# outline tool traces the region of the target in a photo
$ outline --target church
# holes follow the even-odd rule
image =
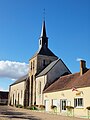
[[[47,88],[58,78],[63,75],[69,74],[71,73],[70,71],[61,59],[58,58],[48,47],[48,38],[46,32],[45,19],[42,24],[42,26],[41,35],[39,41],[39,48],[37,52],[30,58],[29,63],[29,73],[26,75],[22,77],[16,81],[12,84],[10,85],[9,90],[9,104],[14,105],[20,104],[24,106],[38,105],[43,105],[44,103],[43,95],[43,91]],[[38,95],[40,92],[40,96]]]
[[[25,107],[31,106],[34,105],[39,105],[37,106],[44,105],[45,107],[45,111],[48,112],[52,112],[52,106],[56,106],[56,112],[59,114],[67,115],[67,107],[72,108],[73,108],[74,112],[70,115],[74,114],[76,116],[87,116],[87,107],[90,107],[89,101],[90,101],[89,93],[90,89],[90,68],[89,70],[86,66],[86,61],[82,60],[80,62],[80,72],[74,73],[72,74],[69,69],[62,60],[57,57],[48,47],[48,38],[46,32],[46,30],[45,19],[42,24],[42,28],[41,33],[39,40],[39,47],[37,52],[30,58],[29,63],[29,71],[27,75],[23,76],[19,79],[14,82],[14,83],[10,85],[9,90],[9,105],[15,106],[17,105],[21,105]]]

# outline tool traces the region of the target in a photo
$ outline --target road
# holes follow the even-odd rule
[[[77,118],[71,117],[66,117],[58,115],[51,114],[40,112],[32,111],[24,109],[18,108],[7,106],[0,106],[0,120],[86,120],[84,119]]]

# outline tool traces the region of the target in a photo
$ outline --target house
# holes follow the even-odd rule
[[[9,93],[9,104],[11,105],[15,105],[20,104],[26,107],[29,106],[39,104],[44,104],[43,94],[43,90],[47,88],[50,85],[59,77],[66,74],[70,74],[71,73],[67,66],[64,63],[61,59],[57,59],[59,58],[48,48],[48,38],[46,32],[46,30],[45,21],[43,21],[41,33],[41,35],[39,39],[39,48],[37,52],[30,58],[29,63],[29,71],[27,75],[23,77],[22,77],[16,81],[11,85],[10,84]],[[40,101],[43,101],[39,103],[38,92],[36,91],[40,91],[41,96],[40,97]],[[39,89],[38,87],[39,85]]]
[[[52,111],[51,106],[53,105],[57,107],[57,113],[66,115],[67,114],[67,110],[66,106],[72,106],[74,109],[74,115],[77,116],[87,116],[87,110],[86,108],[90,106],[90,96],[89,98],[90,92],[90,69],[87,69],[86,66],[86,62],[83,60],[81,60],[80,63],[80,72],[76,73],[63,76],[62,76],[58,79],[46,89],[42,92],[44,92],[43,100],[44,98],[46,111]]]
[[[0,91],[0,105],[7,105],[8,101],[8,93],[10,92],[4,91]]]

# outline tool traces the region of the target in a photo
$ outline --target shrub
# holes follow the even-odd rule
[[[45,108],[45,105],[41,105],[38,107],[42,110],[46,109]]]
[[[90,106],[89,106],[85,108],[88,110],[90,110]]]
[[[33,110],[37,110],[39,109],[35,106],[37,105],[31,105],[33,106],[28,106],[27,109]]]
[[[65,107],[69,110],[74,109],[74,107],[72,106],[67,106]]]
[[[17,104],[16,107],[18,108],[22,108],[24,107],[20,104]]]
[[[54,109],[58,107],[54,105],[53,105],[52,104],[51,109]]]
[[[67,116],[74,116],[74,107],[72,106],[66,106],[67,110]]]
[[[90,114],[90,106],[89,106],[85,108],[89,111],[87,111],[88,118],[89,120]]]

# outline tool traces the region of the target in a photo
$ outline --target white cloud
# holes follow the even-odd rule
[[[4,90],[2,89],[4,88],[0,87],[0,91]]]
[[[4,89],[1,87],[0,86],[0,91],[10,91],[5,89]]]
[[[0,61],[0,77],[2,77],[9,78],[13,80],[18,79],[18,78],[27,74],[29,69],[29,65],[25,63],[10,61],[6,60],[8,61]]]
[[[84,60],[82,58],[77,58],[76,61]]]

